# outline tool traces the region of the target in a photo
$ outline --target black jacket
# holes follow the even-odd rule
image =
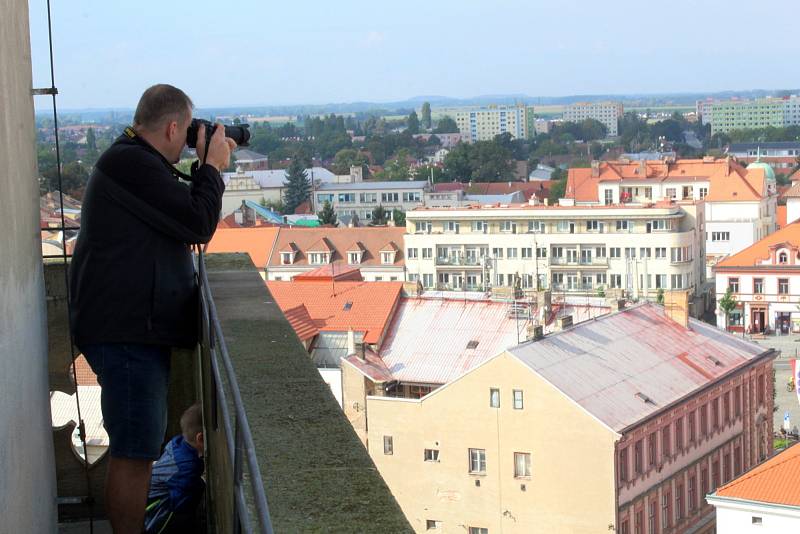
[[[208,243],[217,227],[224,185],[217,170],[209,165],[202,165],[193,172],[191,187],[178,181],[168,164],[155,149],[139,138],[121,136],[99,159],[89,180],[83,200],[81,226],[70,269],[71,327],[77,346],[97,343],[135,343],[190,347],[197,343],[198,335],[198,291],[189,243]]]

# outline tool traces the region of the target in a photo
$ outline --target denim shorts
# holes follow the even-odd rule
[[[104,423],[110,442],[109,453],[114,457],[155,460],[159,458],[167,424],[167,399],[171,352],[169,347],[150,345],[109,343],[83,346],[82,352],[95,373],[102,388],[101,405]]]

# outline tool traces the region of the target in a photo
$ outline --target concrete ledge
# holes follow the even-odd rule
[[[275,532],[413,532],[394,498],[289,324],[269,293],[262,279],[246,254],[213,254],[206,257],[209,282],[229,352],[233,361],[258,454]]]

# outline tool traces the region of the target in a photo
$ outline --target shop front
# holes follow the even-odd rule
[[[755,305],[751,305],[750,310],[749,323],[747,332],[751,334],[760,334],[765,333],[769,330],[769,325],[767,322],[768,315],[766,306]]]

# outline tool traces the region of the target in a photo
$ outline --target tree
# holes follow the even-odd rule
[[[728,287],[723,297],[719,300],[718,304],[719,308],[723,311],[725,318],[725,326],[727,329],[728,323],[728,317],[730,313],[736,306],[736,302],[732,295],[730,287]]]
[[[407,149],[403,148],[398,151],[398,152],[395,158],[390,160],[385,163],[383,171],[376,173],[376,179],[387,181],[399,181],[408,180],[410,176],[410,168],[408,161],[409,153]]]
[[[259,202],[262,207],[272,210],[276,213],[283,214],[287,214],[292,212],[287,212],[285,204],[281,201],[276,201],[271,199],[267,201],[263,195]]]
[[[335,212],[330,202],[326,200],[323,205],[322,210],[318,214],[319,220],[321,225],[327,225],[336,226],[337,222],[337,217]]]
[[[392,212],[392,219],[396,227],[404,227],[406,223],[406,218],[404,212],[400,210],[395,208]]]
[[[286,181],[284,185],[286,189],[284,193],[284,202],[286,206],[286,212],[290,214],[294,212],[297,207],[308,199],[311,185],[306,172],[300,155],[295,155],[292,159],[286,171]]]
[[[355,149],[347,148],[338,151],[335,156],[332,168],[333,172],[338,175],[345,175],[350,173],[350,168],[353,166],[364,168],[368,162],[367,157],[362,153]]]
[[[419,133],[419,127],[420,125],[418,117],[415,111],[412,110],[408,117],[407,122],[407,129],[409,133],[414,134]]]
[[[458,127],[454,119],[449,116],[443,116],[438,122],[436,127],[433,133],[458,133],[459,131]]]
[[[549,202],[552,204],[558,204],[559,199],[564,197],[566,189],[566,178],[562,178],[551,185],[549,195]]]
[[[88,150],[97,150],[96,137],[95,133],[93,128],[88,128],[86,136],[86,142]]]
[[[659,287],[657,293],[656,298],[656,302],[661,305],[663,305],[664,301],[664,289]]]
[[[426,130],[430,129],[432,124],[431,115],[431,107],[429,102],[424,102],[421,109],[421,123],[422,127]]]
[[[388,217],[388,214],[381,204],[372,210],[372,219],[370,225],[373,226],[379,226],[386,225]]]

